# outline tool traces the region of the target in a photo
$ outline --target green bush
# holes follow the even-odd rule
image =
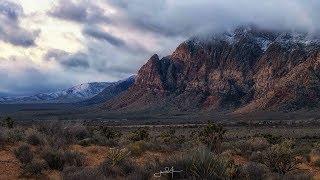
[[[29,145],[21,145],[21,146],[14,150],[14,153],[16,157],[22,164],[26,164],[31,162],[33,160],[34,156]]]

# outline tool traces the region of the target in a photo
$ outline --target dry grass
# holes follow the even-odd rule
[[[71,123],[65,124],[61,124],[50,124],[44,127],[36,125],[24,127],[22,126],[17,126],[12,129],[5,129],[9,134],[3,133],[2,140],[3,143],[0,149],[0,179],[37,178],[61,179],[64,177],[72,177],[76,179],[81,176],[95,178],[100,177],[108,179],[107,175],[101,171],[101,167],[104,167],[105,172],[112,171],[114,177],[122,179],[139,179],[150,178],[152,174],[163,169],[167,165],[178,166],[174,168],[182,168],[187,167],[187,161],[181,161],[177,162],[173,161],[172,157],[180,157],[189,152],[195,147],[207,146],[199,137],[200,132],[203,130],[204,126],[194,127],[183,126],[173,129],[171,127],[155,128],[150,127],[146,130],[139,128],[123,128],[119,127],[114,130],[99,126],[85,126],[78,123],[73,127]],[[217,157],[221,156],[225,156],[229,157],[232,163],[232,168],[237,168],[232,174],[233,177],[273,177],[278,176],[283,178],[295,176],[304,177],[308,172],[315,177],[320,177],[320,168],[318,162],[320,158],[319,147],[320,138],[317,138],[319,133],[318,129],[305,127],[226,127],[226,134],[222,137],[221,153]],[[291,158],[299,159],[299,163],[295,164],[294,170],[287,173],[277,174],[271,173],[272,167],[267,168],[267,164],[264,154],[268,152],[273,147],[277,147],[285,138],[290,138],[294,143],[291,150],[285,152]],[[48,151],[51,152],[59,152],[59,157],[63,158],[64,164],[60,167],[50,168],[50,166],[44,169],[40,169],[41,173],[34,175],[31,174],[27,176],[23,174],[24,169],[28,169],[29,172],[38,172],[39,162],[43,162],[48,157],[44,157]],[[34,156],[32,162],[26,163],[28,168],[22,165],[13,152],[23,144],[29,144],[30,149]],[[119,164],[115,166],[109,161],[112,154],[110,148],[123,149],[130,152]],[[89,143],[84,146],[78,144],[85,139],[90,139]],[[116,141],[116,144],[100,144],[111,140]],[[25,138],[20,138],[20,134],[26,134]],[[197,176],[201,177],[201,171],[197,171]],[[216,167],[211,169],[215,171],[220,168]],[[96,141],[97,135],[99,135],[99,141]],[[222,172],[221,177],[227,174]],[[211,155],[215,157],[214,153],[220,153],[220,152],[215,152]],[[217,163],[223,167],[225,165]],[[57,144],[53,144],[56,140]]]

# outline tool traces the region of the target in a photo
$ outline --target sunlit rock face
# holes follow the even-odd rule
[[[145,109],[162,107],[184,111],[193,110],[231,110],[238,113],[269,109],[275,109],[292,110],[317,106],[320,95],[319,68],[320,36],[299,32],[284,32],[267,30],[251,26],[243,26],[230,32],[194,37],[180,44],[172,54],[161,59],[157,55],[153,55],[139,71],[136,82],[130,89],[117,99],[106,104],[107,109]]]

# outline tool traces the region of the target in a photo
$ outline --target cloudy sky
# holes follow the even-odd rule
[[[252,23],[262,26],[273,28],[302,29],[313,32],[319,30],[320,6],[320,0],[186,0],[66,0],[0,0],[0,95],[15,95],[30,94],[65,88],[79,83],[97,81],[115,81],[129,76],[137,72],[139,68],[152,54],[157,53],[161,56],[169,54],[181,42],[191,36],[199,33],[226,30],[242,24]]]

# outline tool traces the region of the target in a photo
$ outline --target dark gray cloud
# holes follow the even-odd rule
[[[143,47],[138,43],[135,43],[131,41],[131,44],[125,43],[127,42],[122,39],[117,37],[103,30],[97,26],[85,26],[82,32],[84,36],[89,36],[87,37],[92,38],[100,41],[104,41],[120,49],[117,51],[127,51],[124,53],[128,53],[145,54],[150,52],[145,48]]]
[[[17,21],[19,17],[23,14],[23,9],[20,5],[7,1],[1,0],[0,3],[0,13],[2,16],[6,16],[9,20],[10,19],[14,21]]]
[[[214,0],[193,0],[187,1],[157,0],[153,1],[135,0],[108,0],[113,6],[123,13],[123,21],[128,24],[142,31],[149,31],[159,35],[170,36],[181,36],[188,37],[198,33],[206,32],[219,31],[229,29],[239,25],[248,24],[256,24],[260,26],[264,26],[270,28],[293,29],[299,29],[311,31],[319,30],[320,26],[317,22],[319,15],[318,10],[320,6],[320,1],[312,0],[307,1],[293,0],[270,0],[266,1],[246,0]]]
[[[81,1],[77,3],[72,2],[74,1],[64,0],[60,0],[57,6],[56,6],[50,11],[47,13],[51,16],[62,19],[67,20],[73,21],[81,23],[87,23],[91,24],[98,23],[108,23],[110,22],[109,18],[104,15],[104,11],[98,6],[93,3],[90,3],[86,1]]]
[[[54,89],[59,89],[67,87],[74,82],[67,76],[63,72],[59,73],[55,71],[47,70],[43,70],[31,61],[21,57],[15,57],[13,56],[7,59],[0,59],[1,62],[0,67],[0,75],[1,79],[0,88],[0,92],[5,94],[12,95],[30,95],[36,93],[52,91]],[[8,73],[12,68],[15,72]]]
[[[23,8],[19,5],[8,1],[2,0],[0,0],[0,40],[18,46],[28,47],[33,46],[35,45],[35,41],[38,36],[40,32],[39,30],[33,31],[28,30],[20,26],[20,17],[23,16]]]
[[[54,61],[58,63],[67,70],[71,70],[74,74],[80,69],[82,74],[85,71],[95,71],[101,74],[108,75],[112,77],[116,77],[119,79],[129,76],[134,73],[141,64],[134,60],[136,55],[131,54],[127,53],[125,57],[114,49],[118,47],[110,46],[106,46],[99,41],[97,42],[90,42],[89,44],[90,48],[85,52],[80,51],[75,53],[69,53],[62,50],[52,49],[48,51],[43,59],[50,61]],[[143,57],[138,58],[142,59]]]
[[[79,68],[86,69],[90,67],[89,62],[88,63],[89,58],[87,54],[79,52],[80,53],[71,54],[61,50],[53,49],[47,52],[44,58],[45,60],[49,60],[49,61],[53,60],[58,62],[59,63],[63,66],[67,68]]]
[[[121,47],[125,47],[126,45],[126,44],[122,39],[118,38],[107,32],[103,31],[97,27],[88,27],[83,30],[83,32],[84,34],[96,39],[103,40],[104,40],[111,44],[115,46]]]

